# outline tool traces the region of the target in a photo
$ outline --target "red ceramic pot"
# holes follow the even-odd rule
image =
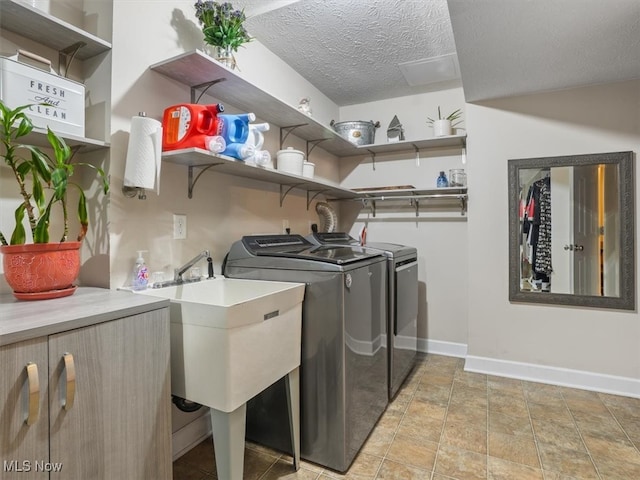
[[[63,297],[73,294],[76,288],[73,284],[79,273],[80,265],[80,250],[81,242],[62,242],[60,243],[49,243],[0,246],[0,251],[3,255],[3,265],[6,281],[13,290],[15,297],[24,300],[36,300]]]

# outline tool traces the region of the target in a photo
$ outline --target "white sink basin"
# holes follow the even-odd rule
[[[237,279],[229,279],[222,276],[197,282],[135,292],[169,299],[172,304],[179,303],[181,307],[176,313],[181,312],[180,318],[173,315],[173,307],[171,322],[218,328],[233,328],[252,323],[263,322],[267,316],[275,316],[278,310],[284,310],[302,301],[305,285],[296,283]]]
[[[181,397],[224,412],[231,412],[300,365],[302,299],[304,294],[304,284],[295,283],[219,278],[158,289],[148,289],[137,293],[170,299],[172,393]]]

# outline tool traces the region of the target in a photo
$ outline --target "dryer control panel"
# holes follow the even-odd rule
[[[266,235],[244,236],[242,241],[247,250],[256,255],[267,252],[296,252],[301,251],[314,246],[302,236],[293,234],[295,235]]]

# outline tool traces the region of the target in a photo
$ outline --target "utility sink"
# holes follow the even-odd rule
[[[283,282],[237,279],[219,277],[198,282],[136,292],[142,294],[170,299],[172,394],[224,412],[231,412],[300,365],[302,300],[304,293],[304,284]]]
[[[175,313],[181,313],[180,321],[172,315],[171,322],[217,328],[233,328],[262,321],[301,302],[304,292],[304,284],[285,282],[251,280],[217,277],[196,282],[154,289],[147,289],[138,293],[170,299],[172,304],[178,303],[183,306]]]
[[[299,370],[301,353],[301,325],[304,284],[283,282],[219,278],[136,292],[142,294],[170,299],[171,389],[174,395],[210,407],[218,477],[230,480],[242,480],[243,474],[246,415],[246,402],[284,376],[288,393],[287,402],[293,454],[294,469],[298,471],[300,460]]]

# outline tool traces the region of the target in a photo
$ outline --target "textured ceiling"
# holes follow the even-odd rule
[[[640,78],[640,0],[309,0],[308,0],[233,0],[234,7],[244,8],[249,17],[247,24],[248,32],[339,105],[355,104],[463,85],[466,100],[470,102],[488,99]],[[410,87],[397,64],[456,53],[462,79]]]
[[[247,28],[252,35],[340,106],[418,93],[452,85],[451,80],[423,86],[409,86],[397,64],[455,53],[455,49],[446,0],[300,0],[296,2],[281,0],[262,2],[238,0],[232,3],[239,8],[244,7],[249,17]],[[454,84],[460,86],[459,78]]]

